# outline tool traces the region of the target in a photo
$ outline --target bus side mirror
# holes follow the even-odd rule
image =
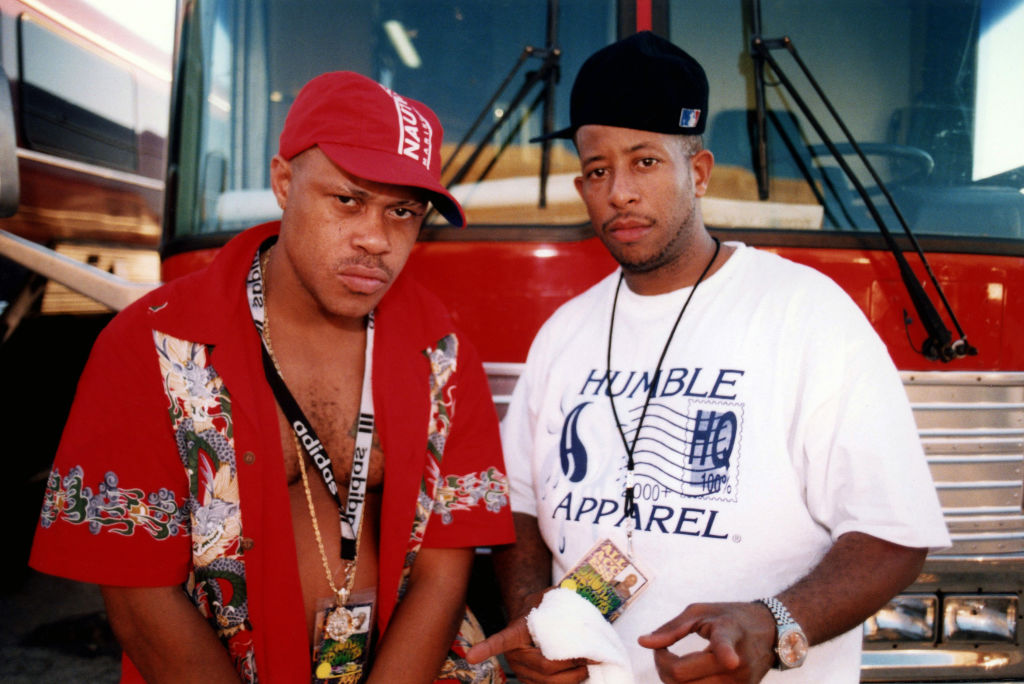
[[[17,210],[20,202],[20,189],[17,152],[16,124],[11,95],[10,83],[5,71],[0,66],[0,218],[12,216]]]

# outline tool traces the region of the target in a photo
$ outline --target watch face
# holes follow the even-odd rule
[[[808,650],[808,642],[806,636],[798,628],[783,632],[779,637],[778,644],[778,653],[779,659],[783,667],[788,668],[792,668],[799,667],[803,662]]]

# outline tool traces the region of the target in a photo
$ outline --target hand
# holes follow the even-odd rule
[[[519,617],[503,630],[474,646],[467,652],[466,659],[471,664],[479,662],[500,653],[505,653],[506,659],[518,680],[526,684],[577,684],[587,679],[588,673],[585,659],[561,660],[550,660],[544,657],[539,648],[532,643],[526,623],[525,617]]]
[[[713,603],[709,604],[692,604],[678,616],[647,635],[638,638],[640,645],[654,650],[654,659],[660,679],[668,684],[696,681],[754,684],[762,679],[774,662],[775,622],[767,608],[757,603]],[[678,656],[668,651],[668,647],[692,632],[698,634],[709,642],[706,650]]]
[[[467,662],[475,664],[504,652],[507,661],[518,679],[525,684],[577,684],[588,678],[586,659],[558,660],[550,660],[544,657],[539,648],[533,644],[524,614],[509,623],[507,627],[470,648],[466,655]],[[529,607],[527,612],[539,603],[543,595],[543,592],[532,595],[528,600]]]

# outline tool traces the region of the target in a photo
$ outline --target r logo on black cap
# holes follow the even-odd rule
[[[696,127],[700,121],[701,110],[697,109],[692,109],[682,108],[679,119],[679,127],[687,129],[691,129]]]

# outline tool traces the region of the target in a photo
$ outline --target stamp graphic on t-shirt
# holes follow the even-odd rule
[[[676,494],[682,497],[734,501],[737,495],[738,444],[742,418],[742,406],[732,402],[690,400],[684,413],[665,403],[650,403],[642,427],[632,422],[626,436],[640,429],[634,452],[636,483],[649,482],[659,488],[663,494]],[[629,418],[638,421],[640,412],[633,412]]]
[[[743,403],[690,397],[682,407],[679,401],[661,400],[650,401],[644,414],[642,406],[635,406],[622,415],[621,436],[623,444],[633,445],[635,495],[638,500],[664,501],[674,496],[719,501],[737,501],[739,449],[743,410]],[[563,422],[559,450],[559,462],[562,473],[571,484],[585,480],[591,467],[588,451],[594,445],[589,445],[580,424],[589,408],[597,402],[586,401],[578,404],[568,411]]]

